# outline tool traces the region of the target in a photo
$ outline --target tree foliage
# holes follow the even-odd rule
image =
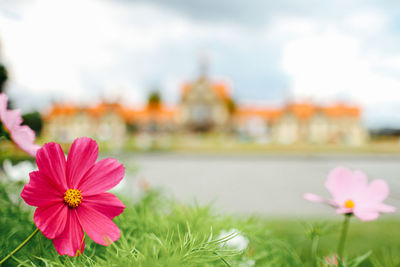
[[[0,64],[0,93],[4,91],[5,84],[8,79],[8,74],[6,69],[4,65]]]
[[[161,105],[162,101],[161,94],[157,91],[151,91],[148,98],[148,106],[153,107],[159,107]]]
[[[40,135],[42,130],[43,124],[42,118],[39,112],[35,111],[36,112],[33,112],[25,114],[22,116],[24,125],[28,125],[30,128],[36,132],[36,135]]]

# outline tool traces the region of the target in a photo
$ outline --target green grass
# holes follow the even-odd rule
[[[301,143],[286,145],[271,143],[264,144],[251,141],[240,141],[236,136],[220,134],[184,135],[173,134],[166,136],[149,138],[146,148],[140,146],[139,144],[144,145],[142,141],[131,135],[119,149],[115,149],[115,143],[99,142],[100,151],[104,153],[113,153],[117,152],[136,153],[159,152],[173,153],[218,154],[224,154],[275,155],[317,155],[321,154],[338,155],[400,155],[400,144],[397,139],[372,140],[361,146],[352,146],[341,144],[321,144]],[[7,140],[0,140],[0,165],[6,158],[10,159],[14,162],[24,160],[35,160],[22,151],[13,144]],[[61,145],[64,152],[68,151],[71,144],[65,143]],[[51,141],[41,138],[36,141],[41,144]]]
[[[349,155],[374,155],[378,154],[391,155],[400,155],[400,145],[397,139],[370,140],[366,144],[359,146],[354,146],[342,144],[327,144],[297,143],[288,145],[273,143],[259,143],[249,140],[239,140],[236,136],[232,135],[213,133],[208,134],[186,135],[172,134],[168,136],[157,137],[157,136],[149,137],[148,143],[146,149],[138,145],[143,145],[142,140],[132,136],[124,143],[124,151],[145,152],[161,152],[218,154],[274,154],[313,155],[318,154]],[[104,148],[103,152],[108,152]]]
[[[88,266],[223,266],[248,266],[252,262],[257,266],[324,266],[321,262],[325,257],[335,253],[340,221],[322,221],[315,219],[304,221],[260,217],[256,216],[240,216],[220,214],[210,206],[188,205],[164,198],[162,194],[155,192],[149,192],[139,201],[135,203],[125,200],[127,207],[123,214],[114,220],[121,230],[122,234],[120,239],[109,247],[99,246],[86,237],[86,247],[83,255],[73,258],[66,256],[59,256],[53,247],[52,242],[39,233],[12,258],[7,261],[3,266]],[[346,247],[347,259],[354,259],[372,251],[368,258],[358,266],[400,266],[400,221],[381,219],[373,222],[365,223],[353,219],[350,225],[350,233]],[[0,186],[0,260],[21,243],[35,228],[32,219],[33,210],[25,204],[19,196],[22,185],[17,183],[3,182]],[[234,227],[250,240],[245,251],[241,252],[220,243],[235,236],[228,236],[222,240],[218,237],[222,230],[227,231]],[[349,264],[345,266],[357,266]]]

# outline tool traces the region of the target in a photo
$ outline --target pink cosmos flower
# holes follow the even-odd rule
[[[325,257],[325,262],[326,266],[332,267],[339,266],[338,256],[336,255],[337,254],[333,255]]]
[[[39,171],[30,172],[30,181],[23,189],[21,196],[27,204],[37,207],[34,214],[34,221],[37,226],[47,238],[52,239],[57,252],[61,255],[76,256],[84,250],[84,232],[95,242],[102,245],[108,245],[120,238],[120,230],[111,219],[122,213],[125,207],[123,203],[113,194],[105,192],[118,184],[124,176],[125,168],[114,159],[104,159],[96,162],[98,155],[98,144],[90,138],[83,137],[75,140],[72,145],[66,160],[60,145],[56,143],[46,143],[37,153],[36,160]]]
[[[17,146],[29,154],[34,157],[36,153],[40,146],[36,144],[34,144],[35,140],[35,132],[25,125],[21,125],[22,121],[23,121],[19,110],[8,110],[7,108],[8,98],[6,94],[0,93],[0,119],[3,124],[4,128],[10,136],[10,137]]]
[[[383,180],[375,180],[368,184],[367,183],[367,177],[362,171],[355,171],[353,172],[343,167],[337,167],[329,173],[325,186],[332,196],[332,199],[326,199],[316,195],[308,193],[303,196],[306,200],[313,202],[321,202],[326,203],[336,208],[336,213],[347,214],[353,214],[361,220],[366,221],[374,220],[378,218],[380,213],[387,213],[395,211],[395,207],[390,206],[382,203],[387,197],[389,193],[389,189],[387,183]]]

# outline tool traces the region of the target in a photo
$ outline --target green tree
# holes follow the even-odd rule
[[[151,91],[148,98],[148,106],[151,107],[157,108],[161,106],[162,101],[160,93],[157,91]]]
[[[235,99],[229,98],[226,101],[226,105],[229,112],[231,114],[235,113],[235,112],[237,108],[236,102],[233,100]]]
[[[0,92],[1,94],[4,90],[5,84],[8,78],[8,74],[6,69],[4,65],[0,64]]]
[[[29,126],[31,129],[35,131],[37,136],[38,136],[42,133],[41,132],[43,125],[43,121],[41,116],[39,112],[35,111],[36,112],[33,112],[25,114],[22,116],[23,120],[23,124]]]

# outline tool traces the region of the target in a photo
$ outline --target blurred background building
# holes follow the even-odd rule
[[[227,83],[213,81],[202,74],[197,80],[184,84],[181,91],[180,101],[177,106],[167,106],[163,103],[159,92],[151,92],[146,106],[142,108],[124,107],[118,102],[111,103],[103,101],[93,106],[79,106],[75,104],[57,103],[52,106],[48,112],[44,114],[44,125],[43,136],[45,140],[54,140],[60,142],[69,143],[77,136],[88,136],[120,146],[128,139],[129,135],[152,134],[160,134],[219,133],[251,139],[258,142],[284,144],[310,143],[315,144],[342,144],[359,146],[365,144],[368,134],[361,121],[361,107],[341,103],[324,106],[318,105],[311,102],[288,103],[278,108],[262,107],[247,107],[236,103],[231,94],[231,89]]]
[[[206,0],[197,5],[190,1],[178,4],[174,1],[89,1],[82,4],[77,1],[61,1],[58,5],[46,0],[10,1],[0,4],[0,89],[9,95],[10,107],[21,109],[26,124],[34,128],[40,138],[38,142],[55,141],[68,143],[78,136],[87,135],[113,147],[122,147],[129,142],[137,144],[161,140],[179,140],[186,136],[203,138],[211,136],[220,143],[275,144],[281,146],[301,144],[362,147],[378,141],[399,144],[400,120],[398,109],[400,98],[398,93],[400,52],[398,45],[398,16],[392,13],[394,3],[382,4],[374,1],[364,5],[357,3],[344,3],[310,5],[288,0],[275,4],[259,1],[236,5],[228,1],[217,2]]]

